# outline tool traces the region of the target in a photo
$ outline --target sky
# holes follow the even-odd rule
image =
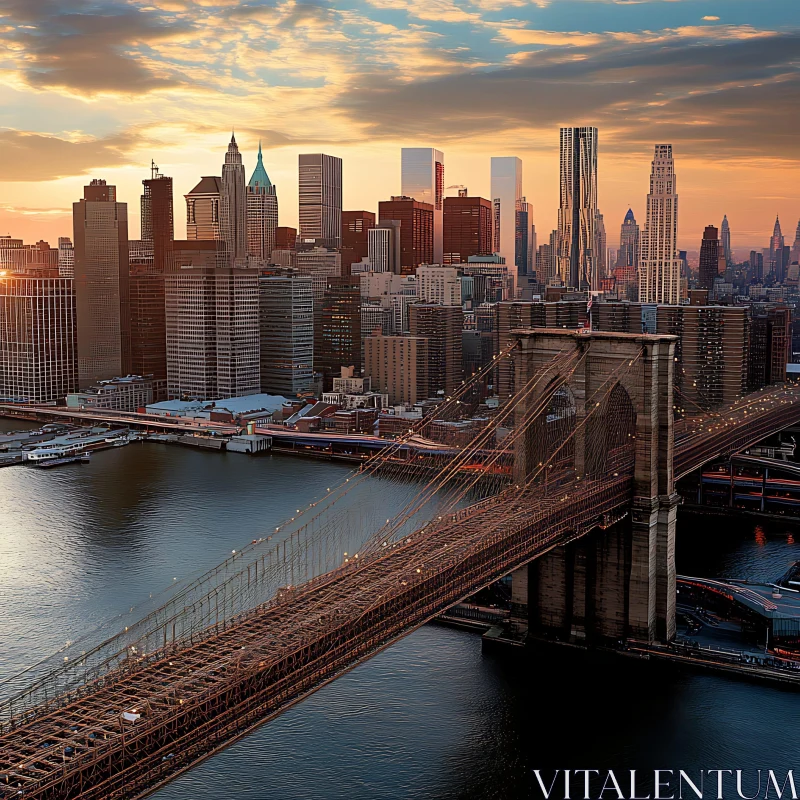
[[[676,161],[680,247],[698,250],[703,228],[729,216],[733,246],[744,259],[752,247],[765,247],[778,213],[789,244],[800,219],[800,5],[797,0],[299,0],[0,0],[0,232],[33,241],[71,234],[71,206],[91,177],[117,184],[119,199],[130,204],[131,239],[138,235],[141,180],[148,177],[151,158],[175,181],[177,238],[185,234],[183,197],[203,175],[219,174],[231,131],[235,130],[249,176],[260,140],[267,170],[277,187],[281,225],[297,224],[297,154],[322,151],[344,158],[344,208],[376,210],[378,201],[400,192],[400,147],[431,146],[445,151],[445,185],[466,185],[470,193],[489,198],[489,157],[515,155],[523,159],[523,181],[541,243],[557,223],[559,126],[594,125],[599,129],[599,200],[611,247],[619,241],[619,226],[629,205],[643,226],[653,144],[672,142]]]

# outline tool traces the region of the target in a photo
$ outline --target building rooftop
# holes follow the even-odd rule
[[[200,181],[189,193],[190,195],[203,194],[210,194],[221,193],[221,178],[217,176],[203,176]]]
[[[170,400],[147,405],[147,413],[154,413],[188,414],[201,412],[222,411],[229,411],[233,416],[261,411],[272,413],[279,411],[287,401],[285,397],[276,395],[264,394],[247,395],[247,396],[204,401],[196,400],[183,401],[179,400]]]

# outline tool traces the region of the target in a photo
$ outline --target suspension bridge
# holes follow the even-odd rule
[[[674,422],[674,337],[544,330],[519,331],[493,363],[441,404],[436,414],[411,426],[406,434],[296,516],[203,575],[174,589],[164,604],[97,645],[73,644],[58,654],[59,665],[39,669],[27,687],[0,703],[0,796],[49,799],[142,797],[458,602],[507,574],[525,577],[530,563],[543,563],[598,528],[618,532],[623,555],[603,561],[592,611],[602,632],[653,641],[674,636],[676,480],[711,459],[739,450],[800,421],[800,404],[792,387],[772,387],[710,414],[686,409],[680,421]],[[462,420],[474,386],[498,367],[498,358],[514,364],[514,390],[466,443],[447,450],[424,483],[412,461],[405,465],[396,453],[410,438],[427,439],[435,425]],[[540,613],[552,616],[563,599],[555,562],[539,578]],[[382,482],[411,487],[403,507],[388,516],[380,507]],[[354,545],[354,530],[365,521],[363,501],[353,501],[364,486],[375,499],[368,511],[378,519]]]

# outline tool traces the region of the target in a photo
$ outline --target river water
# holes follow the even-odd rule
[[[534,652],[523,658],[482,655],[479,636],[436,626],[425,626],[156,793],[157,800],[395,800],[423,798],[540,798],[532,777],[532,769],[798,768],[794,730],[800,714],[800,694],[777,688],[579,652]],[[0,694],[11,690],[9,677],[61,647],[70,638],[141,605],[175,579],[198,573],[276,525],[349,474],[346,466],[282,456],[250,458],[245,455],[209,453],[160,444],[140,443],[95,454],[90,464],[42,471],[20,465],[0,469]],[[684,574],[771,580],[800,555],[790,527],[679,519],[678,568]],[[381,494],[372,500],[382,508],[393,499]],[[20,426],[0,419],[0,431]]]

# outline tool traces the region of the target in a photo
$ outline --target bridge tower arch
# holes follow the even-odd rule
[[[515,449],[514,482],[521,485],[540,472],[547,439],[547,415],[541,415],[530,425],[530,418],[567,387],[575,405],[575,434],[571,452],[576,473],[602,479],[602,469],[614,469],[594,440],[598,429],[612,424],[611,436],[631,435],[632,494],[627,519],[600,535],[591,535],[571,545],[559,547],[513,574],[512,593],[515,618],[528,618],[533,627],[556,628],[577,639],[596,634],[603,637],[669,641],[675,636],[675,535],[677,504],[673,473],[673,377],[676,337],[548,329],[516,330],[517,345],[513,352],[516,387],[529,387],[525,400],[517,406],[516,425],[528,427]],[[592,409],[603,399],[605,410],[600,418],[592,417]]]

